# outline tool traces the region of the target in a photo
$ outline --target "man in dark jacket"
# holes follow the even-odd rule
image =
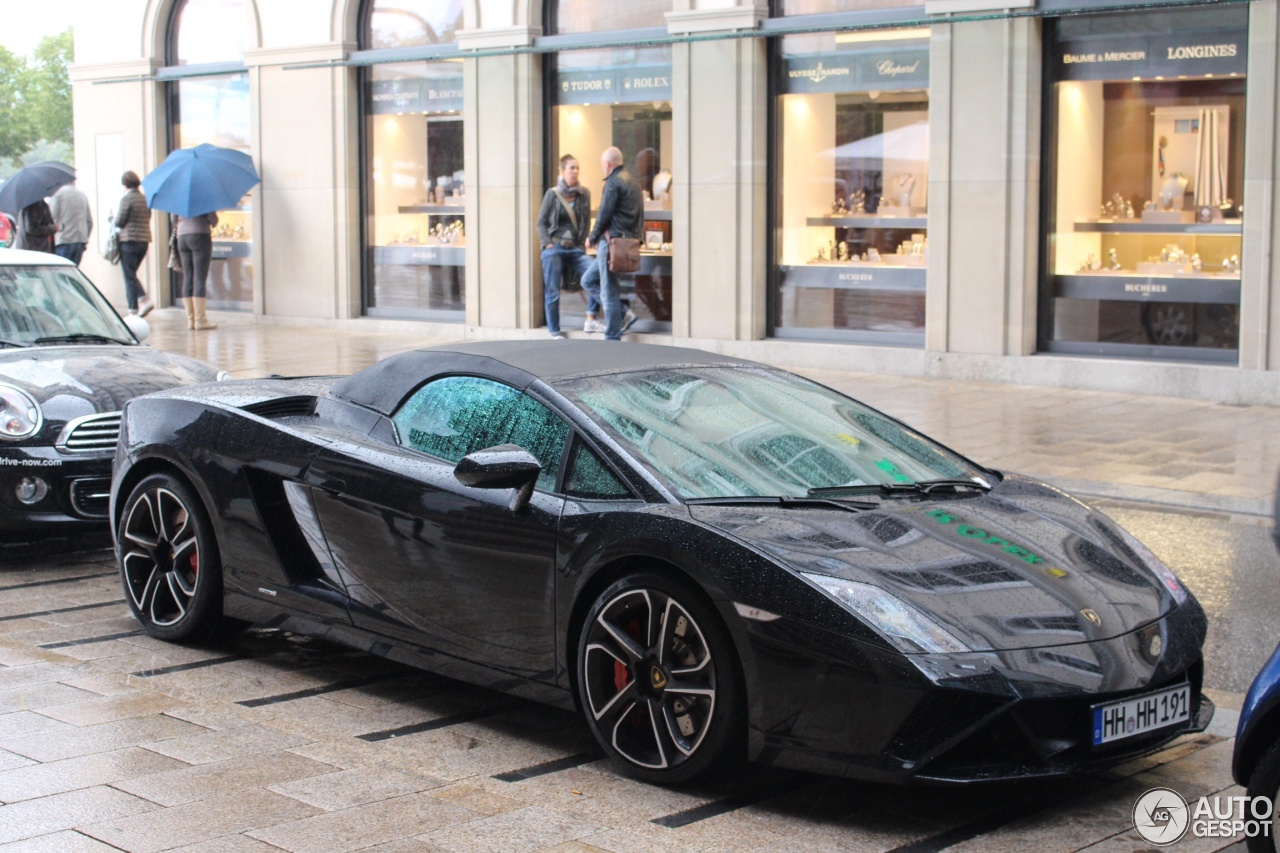
[[[596,261],[585,253],[584,246],[590,222],[590,191],[579,183],[579,163],[570,153],[560,158],[560,181],[545,193],[537,221],[537,226],[544,277],[544,307],[547,327],[552,339],[564,339],[560,327],[560,288],[565,267],[574,269],[582,279]],[[603,332],[605,326],[597,319],[600,308],[598,285],[588,292],[587,318],[583,330],[587,332]]]
[[[617,340],[637,320],[630,308],[623,313],[620,297],[620,283],[618,277],[608,269],[609,237],[625,237],[638,238],[643,222],[643,197],[638,182],[623,167],[623,155],[617,147],[609,147],[602,153],[601,164],[606,177],[605,185],[595,223],[587,242],[588,248],[595,243],[597,251],[596,267],[583,280],[584,289],[600,283],[605,316],[605,336],[607,340]]]

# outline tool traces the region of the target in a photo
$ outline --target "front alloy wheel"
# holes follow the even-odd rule
[[[221,582],[216,546],[202,504],[186,484],[164,473],[143,479],[129,495],[118,530],[117,545],[123,584],[132,611],[150,635],[174,641],[201,638],[212,630],[221,612]]]
[[[686,780],[700,774],[724,757],[735,741],[738,706],[737,677],[730,644],[715,614],[703,607],[694,594],[662,576],[632,576],[614,584],[599,597],[589,613],[580,641],[579,666],[580,690],[589,725],[600,744],[637,777],[668,783]]]

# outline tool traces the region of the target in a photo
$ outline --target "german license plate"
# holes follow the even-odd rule
[[[1189,720],[1190,694],[1189,685],[1185,685],[1105,704],[1092,706],[1093,722],[1093,745],[1100,745],[1139,735],[1151,731]]]

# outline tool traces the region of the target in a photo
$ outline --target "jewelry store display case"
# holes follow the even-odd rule
[[[1136,15],[1107,16],[1106,26],[1071,20],[1056,22],[1049,43],[1053,97],[1046,161],[1049,171],[1039,348],[1050,352],[1227,363],[1238,362],[1243,225],[1243,159],[1245,18],[1237,9],[1214,14],[1189,11],[1170,15],[1154,33],[1151,19]]]

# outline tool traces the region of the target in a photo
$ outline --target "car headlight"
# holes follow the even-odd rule
[[[972,651],[968,646],[924,613],[888,592],[873,585],[805,572],[807,578],[819,586],[840,604],[870,624],[905,653],[956,653]]]
[[[39,430],[42,422],[42,413],[38,404],[28,395],[18,388],[8,385],[0,385],[0,439],[16,440],[31,436]]]
[[[219,370],[216,376],[216,381],[227,381],[233,379],[233,376],[228,372],[224,370]]]
[[[1156,575],[1178,604],[1185,602],[1188,596],[1188,591],[1174,572],[1169,568],[1139,540],[1118,524],[1114,525],[1125,544],[1132,550],[1139,560],[1143,563]]]

